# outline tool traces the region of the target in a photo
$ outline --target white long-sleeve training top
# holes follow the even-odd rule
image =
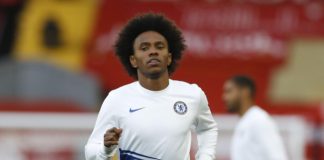
[[[168,87],[160,91],[151,91],[144,88],[137,81],[121,87],[115,90],[111,91],[103,103],[101,108],[93,131],[85,147],[86,160],[110,160],[119,148],[120,160],[190,160],[189,154],[191,145],[191,130],[193,127],[197,134],[198,144],[198,150],[196,154],[196,160],[215,160],[217,136],[218,132],[217,127],[208,105],[207,99],[204,93],[197,85],[173,80],[169,80]],[[105,131],[113,127],[123,129],[118,146],[108,148],[104,146],[103,139]]]
[[[231,154],[232,160],[287,160],[286,151],[281,137],[278,129],[276,125],[269,115],[264,110],[257,106],[253,106],[245,113],[239,122],[235,130],[232,145],[232,149]]]

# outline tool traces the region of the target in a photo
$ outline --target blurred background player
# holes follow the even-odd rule
[[[287,157],[283,142],[279,134],[279,131],[276,125],[267,112],[255,104],[254,99],[256,91],[255,83],[249,77],[243,76],[235,76],[227,81],[224,85],[223,99],[227,108],[229,112],[238,114],[241,118],[234,132],[231,151],[231,156],[232,160],[287,160]]]
[[[180,31],[172,22],[161,15],[151,14],[145,14],[134,18],[127,23],[120,33],[115,48],[117,55],[128,72],[136,81],[121,87],[110,92],[103,104],[99,113],[97,121],[92,134],[86,146],[86,159],[91,160],[110,159],[116,152],[119,147],[120,160],[154,159],[173,160],[190,160],[191,136],[191,128],[194,126],[198,139],[199,148],[196,155],[196,160],[214,160],[216,156],[217,129],[216,124],[209,108],[206,96],[202,90],[196,85],[170,79],[170,75],[174,72],[185,48],[184,40]]]

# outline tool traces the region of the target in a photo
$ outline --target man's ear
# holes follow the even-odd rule
[[[241,90],[241,94],[242,93],[244,97],[250,97],[250,93],[251,94],[249,89],[245,87],[244,86]]]
[[[168,55],[168,66],[171,65],[172,61],[172,54],[170,52]]]
[[[133,55],[131,55],[129,59],[131,64],[133,68],[137,68],[138,66],[137,67],[137,62],[135,56]]]

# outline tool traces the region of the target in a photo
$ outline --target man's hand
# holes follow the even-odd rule
[[[118,143],[120,136],[122,132],[122,129],[119,129],[115,127],[114,128],[108,129],[105,134],[104,137],[104,145],[109,148],[110,147],[114,145],[118,145]]]

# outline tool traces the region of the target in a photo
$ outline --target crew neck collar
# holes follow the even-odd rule
[[[144,88],[139,82],[138,80],[137,83],[137,88],[142,92],[146,94],[160,94],[168,92],[168,91],[172,84],[172,80],[170,79],[169,78],[169,82],[167,87],[161,90],[155,91]]]

